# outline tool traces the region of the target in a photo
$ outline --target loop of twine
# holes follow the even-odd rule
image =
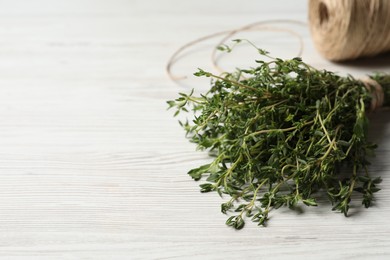
[[[312,36],[315,46],[322,55],[329,60],[338,61],[353,59],[360,57],[373,56],[390,50],[390,0],[309,0],[309,22]]]
[[[186,78],[185,76],[177,76],[172,73],[172,67],[181,57],[180,55],[187,49],[196,45],[202,42],[216,37],[220,37],[224,36],[219,42],[212,50],[211,55],[211,62],[214,68],[218,70],[219,72],[223,72],[223,70],[218,64],[216,54],[217,47],[223,44],[239,32],[259,30],[268,31],[280,31],[289,33],[294,36],[298,38],[299,42],[299,51],[297,56],[301,56],[304,48],[303,40],[301,35],[293,30],[285,28],[271,27],[266,25],[271,24],[284,23],[293,24],[301,26],[307,26],[307,24],[303,22],[295,20],[282,19],[278,20],[272,20],[260,21],[256,22],[240,27],[236,29],[218,32],[207,35],[204,36],[189,42],[185,44],[175,51],[168,61],[166,67],[166,71],[171,80],[176,82]]]
[[[376,81],[371,78],[367,77],[359,80],[364,84],[364,85],[367,90],[371,95],[370,111],[372,112],[383,106],[384,100],[384,92],[382,86]]]

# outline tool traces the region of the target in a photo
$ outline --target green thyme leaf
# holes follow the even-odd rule
[[[373,194],[380,190],[377,186],[382,179],[371,177],[367,170],[369,164],[367,156],[373,153],[376,146],[367,141],[368,122],[366,114],[372,97],[362,82],[351,77],[342,77],[330,71],[316,69],[305,63],[299,58],[287,59],[273,58],[264,50],[256,49],[266,59],[256,61],[259,67],[243,69],[221,75],[215,75],[200,69],[194,75],[213,78],[209,92],[195,97],[193,91],[188,94],[181,93],[177,99],[168,101],[168,107],[177,110],[175,114],[189,111],[192,118],[181,124],[187,133],[187,137],[201,149],[208,150],[213,156],[212,163],[190,170],[189,174],[194,180],[207,179],[200,187],[202,192],[216,191],[222,196],[230,196],[229,200],[221,205],[221,213],[235,212],[239,214],[228,218],[226,224],[237,229],[243,228],[245,224],[244,219],[248,217],[260,225],[266,225],[271,210],[283,207],[295,208],[299,204],[310,206],[318,206],[314,197],[326,195],[333,205],[333,210],[340,212],[347,216],[353,192],[362,195],[362,203],[366,208],[372,205],[374,198]],[[371,76],[383,86],[385,94],[385,105],[390,105],[390,76],[381,74]],[[230,47],[221,45],[220,50],[231,51]]]

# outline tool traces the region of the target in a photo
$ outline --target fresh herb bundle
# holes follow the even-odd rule
[[[199,149],[206,149],[214,158],[212,162],[189,171],[189,175],[196,181],[206,176],[207,182],[200,185],[201,192],[217,191],[220,195],[227,194],[231,198],[220,206],[223,213],[231,211],[237,212],[228,218],[226,224],[240,230],[245,225],[244,218],[249,218],[261,225],[265,225],[269,217],[269,211],[284,206],[295,208],[299,202],[311,206],[317,206],[316,194],[327,194],[335,210],[343,213],[347,216],[352,194],[356,192],[361,193],[363,206],[368,207],[372,204],[374,193],[378,191],[377,184],[381,181],[380,177],[374,178],[369,176],[367,156],[371,155],[376,146],[367,141],[367,115],[373,96],[364,83],[351,77],[343,77],[328,71],[315,69],[298,58],[286,60],[272,57],[264,50],[257,49],[266,61],[257,60],[257,67],[248,69],[239,69],[232,73],[225,73],[220,76],[201,70],[194,75],[212,78],[211,88],[205,95],[194,96],[193,91],[188,94],[181,93],[179,98],[168,102],[169,108],[177,109],[175,115],[182,111],[195,113],[192,122],[180,122],[190,140],[198,145]],[[390,78],[386,75],[376,75],[370,78],[375,80],[382,86],[384,93],[384,105],[390,105]]]

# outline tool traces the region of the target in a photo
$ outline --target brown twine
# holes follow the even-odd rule
[[[303,52],[304,46],[302,36],[294,31],[286,28],[267,27],[263,26],[266,24],[279,23],[290,23],[303,26],[306,26],[306,23],[294,20],[269,20],[252,23],[237,29],[218,32],[204,36],[189,42],[177,49],[170,58],[166,66],[166,71],[171,80],[176,81],[187,78],[173,75],[172,70],[172,66],[180,59],[180,55],[187,49],[206,40],[225,35],[213,49],[211,55],[211,61],[213,66],[222,73],[223,71],[218,64],[216,55],[217,51],[216,47],[223,44],[235,35],[240,32],[255,30],[281,31],[290,33],[298,38],[300,45],[299,51],[297,56],[301,56]],[[328,42],[318,38],[317,32],[313,25],[314,23],[319,21],[321,26],[325,22],[328,24],[324,26],[330,26],[328,22],[329,18],[329,15],[334,13],[329,11],[328,7],[332,7],[337,6],[338,1],[326,0],[310,0],[310,4],[309,17],[314,40],[320,50],[328,59],[335,59],[336,56],[328,55],[329,48],[335,48],[335,50],[340,50],[340,45],[335,47],[331,37]],[[368,77],[361,79],[361,81],[372,96],[370,107],[370,111],[374,111],[382,106],[384,102],[384,93],[383,89],[379,83]],[[318,13],[318,9],[321,9],[317,21],[313,22],[313,10]],[[362,52],[361,48],[358,57],[365,55],[370,52]],[[340,0],[340,2],[349,3],[354,0]],[[390,46],[390,33],[388,37]],[[371,0],[375,2],[380,0]],[[333,4],[335,5],[324,5],[326,4]],[[362,2],[367,0],[361,0]],[[318,42],[319,40],[324,42]],[[339,52],[339,57],[341,57]]]
[[[390,50],[390,0],[309,0],[309,22],[314,43],[319,52],[326,58],[335,61],[347,60],[365,56],[373,56]]]
[[[176,81],[181,80],[187,78],[184,76],[175,76],[172,72],[172,68],[175,63],[180,59],[180,55],[187,49],[196,45],[204,41],[220,36],[224,36],[216,46],[212,49],[211,58],[212,65],[221,72],[224,70],[218,65],[216,54],[217,47],[223,44],[235,35],[240,32],[256,30],[271,31],[280,31],[289,33],[294,36],[298,38],[300,46],[299,47],[299,51],[297,56],[301,56],[304,48],[303,40],[301,35],[294,31],[286,28],[281,28],[266,26],[265,25],[269,24],[284,23],[293,24],[302,26],[306,26],[307,24],[303,22],[295,20],[290,20],[287,19],[283,20],[269,20],[252,23],[236,29],[218,32],[207,35],[194,40],[189,42],[185,44],[175,51],[168,61],[166,67],[166,71],[171,80]]]
[[[376,81],[371,78],[367,77],[359,80],[365,85],[365,87],[371,95],[371,102],[369,111],[372,112],[383,106],[384,100],[384,92],[382,86]]]
[[[265,21],[252,24],[245,27],[240,28],[242,29],[233,30],[224,37],[216,46],[219,46],[224,44],[235,35],[240,32],[244,31],[257,30],[277,32],[286,32],[297,38],[299,42],[299,52],[294,56],[298,57],[302,56],[304,45],[302,36],[298,33],[290,29],[285,28],[269,27],[263,27],[265,26],[258,27],[256,26],[262,25],[266,23],[287,22],[292,23],[297,25],[306,26],[307,24],[303,22],[292,20],[281,20],[279,21]],[[217,48],[213,48],[213,50],[211,54],[211,60],[213,67],[219,71],[220,72],[224,72],[224,70],[219,66],[217,62],[218,60],[216,56],[217,54]]]

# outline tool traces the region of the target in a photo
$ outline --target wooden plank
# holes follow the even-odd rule
[[[0,1],[0,259],[237,259],[289,259],[293,257],[324,259],[387,259],[390,255],[390,205],[390,181],[386,176],[390,171],[388,160],[390,145],[389,111],[373,115],[371,137],[381,144],[371,170],[384,178],[375,207],[366,210],[357,205],[352,210],[355,214],[348,218],[330,211],[330,206],[323,200],[323,207],[305,209],[303,214],[283,209],[274,213],[267,229],[248,223],[245,229],[236,231],[224,226],[226,217],[219,212],[219,205],[224,201],[215,194],[200,194],[197,185],[185,174],[189,169],[210,160],[205,153],[195,151],[195,147],[187,141],[171,112],[167,112],[165,101],[176,97],[176,93],[195,87],[197,91],[207,88],[208,83],[189,76],[198,67],[210,67],[210,50],[219,40],[215,39],[193,47],[173,69],[174,74],[191,77],[177,86],[165,75],[165,65],[171,54],[184,43],[210,33],[235,28],[258,20],[277,19],[295,19],[306,21],[306,1],[241,1],[237,3],[222,1],[145,1],[103,0],[36,1]],[[357,67],[336,65],[323,60],[313,49],[307,28],[283,23],[282,28],[292,28],[301,34],[305,43],[304,57],[313,65],[359,76],[373,70],[390,70],[386,63],[360,63]],[[286,33],[253,32],[242,35],[285,56],[296,55],[298,46],[297,40]],[[255,57],[250,50],[242,49],[245,59],[236,55],[221,57],[221,66],[228,67]]]

